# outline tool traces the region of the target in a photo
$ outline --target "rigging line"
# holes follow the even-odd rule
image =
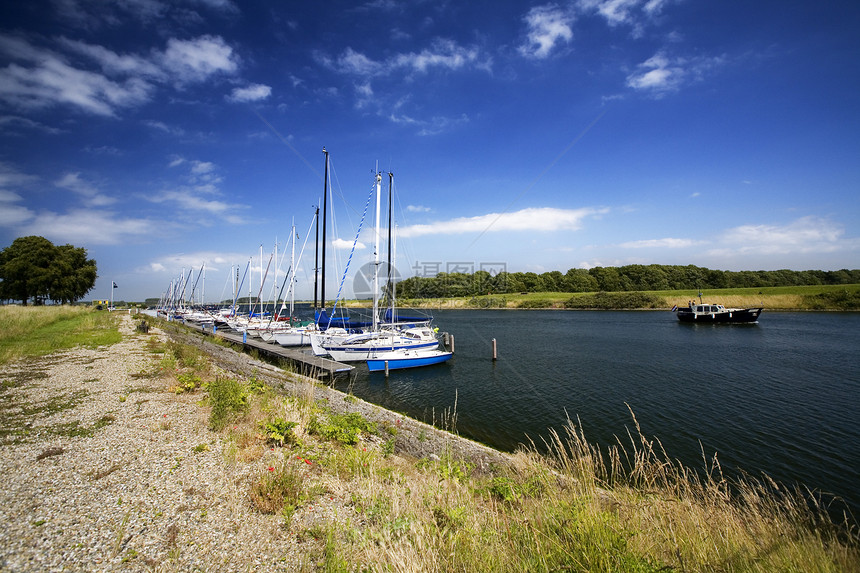
[[[282,136],[274,127],[271,123],[264,118],[259,112],[252,108],[252,111],[284,144],[288,146],[293,153],[316,175],[318,179],[322,179],[322,177],[316,169],[309,163],[307,159],[298,152],[295,147],[292,146],[287,139]]]
[[[540,173],[528,186],[515,197],[508,204],[464,250],[469,250],[503,215],[507,213],[514,203],[520,199],[523,195],[533,188],[540,179],[577,143],[590,131],[605,114],[608,110],[604,110],[573,139]]]

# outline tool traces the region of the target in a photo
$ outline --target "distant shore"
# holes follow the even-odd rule
[[[476,310],[487,309],[546,309],[569,310],[656,310],[669,311],[675,306],[681,307],[699,299],[697,291],[632,291],[604,293],[574,293],[552,292],[489,294],[485,295],[443,298],[419,298],[398,300],[398,306],[403,308]],[[702,294],[702,302],[741,308],[762,307],[767,311],[860,311],[860,285],[823,285],[710,290]],[[366,308],[372,306],[369,300],[348,300],[339,304],[348,308]]]

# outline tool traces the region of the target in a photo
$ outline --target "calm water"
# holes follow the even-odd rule
[[[740,468],[756,476],[763,472],[784,483],[800,483],[842,497],[860,517],[860,313],[764,313],[759,325],[681,325],[670,312],[436,311],[434,324],[455,336],[456,354],[449,363],[424,369],[370,375],[362,365],[351,389],[356,396],[427,422],[438,421],[456,405],[458,433],[508,452],[532,437],[538,444],[551,427],[562,430],[568,417],[579,420],[591,444],[614,445],[616,435],[627,444],[627,428],[634,429],[629,404],[647,438],[659,438],[669,455],[690,467],[703,468],[702,450],[710,460],[716,452],[725,471]],[[497,339],[498,361],[492,362],[492,338]]]

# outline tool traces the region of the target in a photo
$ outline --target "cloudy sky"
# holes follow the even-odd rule
[[[277,242],[278,282],[287,268],[291,224],[296,223],[300,251],[323,193],[323,146],[330,152],[332,176],[328,295],[335,293],[351,248],[356,247],[345,285],[373,257],[372,212],[356,235],[377,171],[394,172],[394,217],[398,230],[396,266],[403,276],[449,270],[549,271],[640,263],[691,264],[729,270],[858,268],[860,257],[860,3],[843,0],[828,2],[649,0],[584,0],[537,2],[395,0],[274,2],[219,0],[32,0],[0,5],[0,247],[29,234],[83,247],[98,261],[99,279],[88,298],[109,298],[111,280],[119,284],[115,297],[133,301],[160,295],[181,272],[206,267],[205,296],[210,300],[230,297],[230,267],[251,265],[255,292]],[[312,297],[313,235],[298,266],[298,297]]]

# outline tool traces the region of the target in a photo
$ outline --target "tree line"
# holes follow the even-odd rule
[[[471,273],[440,273],[432,277],[413,276],[397,283],[397,296],[404,298],[442,298],[502,294],[546,292],[615,292],[774,287],[785,286],[854,284],[860,283],[860,270],[822,271],[818,270],[732,271],[715,270],[693,265],[653,265],[629,265],[617,267],[596,267],[589,269],[569,269],[566,273],[551,271],[539,274],[531,272],[501,272],[495,275],[482,270]]]
[[[12,244],[0,251],[0,300],[19,300],[26,306],[29,300],[38,305],[50,301],[61,304],[72,303],[84,297],[94,286],[97,276],[97,266],[95,260],[88,258],[86,250],[69,244],[57,246],[41,236],[26,236],[14,240]]]

